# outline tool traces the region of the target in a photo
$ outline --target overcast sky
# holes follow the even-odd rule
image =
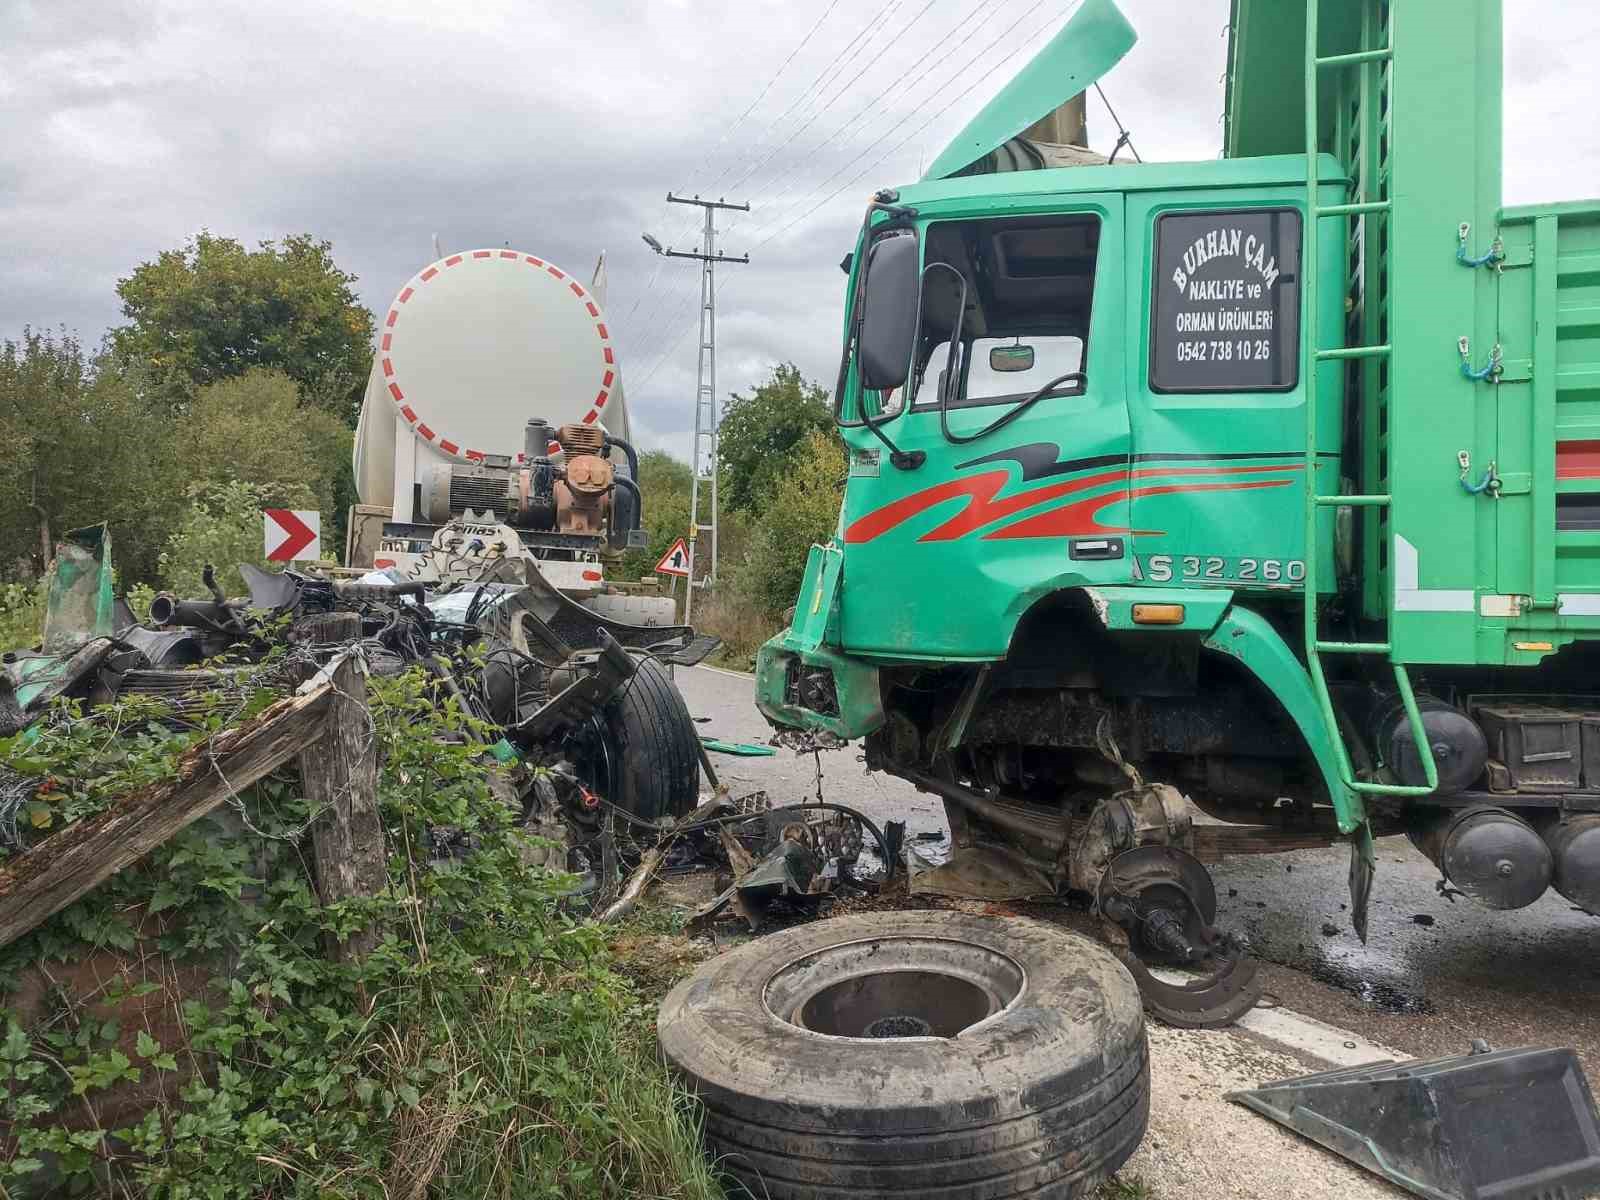
[[[719,392],[744,389],[785,359],[829,383],[836,363],[842,277],[837,269],[872,188],[910,181],[1074,7],[1074,0],[590,0],[0,0],[0,272],[0,337],[63,324],[91,344],[120,317],[115,280],[203,227],[250,243],[303,230],[328,239],[376,312],[431,255],[435,232],[445,250],[512,244],[587,277],[599,252],[608,252],[611,314],[639,442],[687,457],[692,415],[698,275],[693,263],[655,259],[639,238],[643,230],[683,248],[696,241],[699,212],[664,203],[668,189],[749,200],[753,213],[724,220],[723,248],[752,254],[752,265],[726,268],[719,313]],[[1507,0],[1506,202],[1600,196],[1600,141],[1594,135],[1600,4],[1570,0]],[[1142,39],[1104,85],[1145,159],[1211,158],[1219,151],[1227,0],[1120,0]],[[1091,101],[1091,142],[1109,151],[1116,129]]]

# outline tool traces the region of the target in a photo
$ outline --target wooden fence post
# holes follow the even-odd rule
[[[313,859],[318,898],[326,905],[350,898],[376,895],[387,886],[387,856],[377,800],[376,735],[367,701],[364,662],[355,654],[348,654],[334,666],[331,677],[332,694],[323,737],[301,752],[298,763],[307,800],[326,808],[312,826]],[[336,958],[358,961],[375,947],[381,933],[376,925],[358,932],[333,948]]]
[[[104,811],[67,826],[24,853],[0,862],[0,947],[9,944],[256,781],[292,759],[320,737],[332,695],[326,684],[278,701],[244,724],[221,732],[183,754],[172,778],[115,800]]]

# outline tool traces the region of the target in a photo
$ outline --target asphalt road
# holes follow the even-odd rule
[[[1436,891],[1437,872],[1403,837],[1381,840],[1368,943],[1364,947],[1349,926],[1347,887],[1348,853],[1345,847],[1230,859],[1214,867],[1223,925],[1243,930],[1264,965],[1269,999],[1416,1056],[1463,1053],[1475,1036],[1496,1045],[1570,1045],[1576,1047],[1592,1080],[1600,1084],[1600,924],[1551,892],[1528,909],[1492,912],[1463,899],[1452,903]],[[946,831],[942,803],[895,778],[865,771],[855,747],[821,754],[823,798],[856,806],[874,820],[904,819],[910,836]],[[680,685],[703,731],[733,741],[764,743],[770,731],[753,704],[750,677],[703,667],[678,671]],[[818,773],[812,756],[781,749],[771,758],[713,757],[734,796],[764,788],[775,805],[815,797]],[[919,844],[919,850],[939,850],[942,842]]]

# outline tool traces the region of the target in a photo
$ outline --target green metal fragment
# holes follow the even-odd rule
[[[110,636],[115,630],[115,598],[109,526],[102,524],[66,532],[59,543],[48,573],[48,593],[43,635],[43,648],[46,653],[60,653],[71,650],[93,638]]]
[[[747,743],[733,742],[710,736],[701,736],[701,744],[709,751],[737,756],[752,757],[767,757],[776,755],[776,750],[768,746]]]
[[[1088,89],[1122,59],[1137,41],[1137,34],[1112,0],[1084,0],[1074,15],[1041,51],[964,127],[928,168],[923,180],[945,179],[991,152],[1072,97]]]

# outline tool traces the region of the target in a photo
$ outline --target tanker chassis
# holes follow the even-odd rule
[[[821,739],[864,739],[867,762],[943,797],[958,851],[933,884],[989,896],[1078,891],[1121,930],[1152,1009],[1183,1024],[1225,1022],[1252,1004],[1258,986],[1240,944],[1214,929],[1216,898],[1201,859],[1351,841],[1352,921],[1364,938],[1377,835],[1404,832],[1440,867],[1443,885],[1497,909],[1527,906],[1548,889],[1600,914],[1600,200],[1501,207],[1501,0],[1232,0],[1223,160],[1184,164],[1084,163],[1017,134],[1123,57],[1135,36],[1111,0],[1088,0],[1060,35],[979,114],[916,185],[876,194],[851,259],[836,413],[851,459],[837,535],[812,551],[792,622],[758,656],[758,704],[773,724]],[[1144,967],[1154,961],[1191,964],[1199,978],[1183,988],[1158,981]]]

